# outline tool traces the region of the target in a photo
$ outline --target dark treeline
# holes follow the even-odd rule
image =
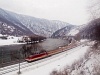
[[[43,40],[47,38],[43,36],[29,36],[30,40],[33,41],[37,41],[41,42]]]

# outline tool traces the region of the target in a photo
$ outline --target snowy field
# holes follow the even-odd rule
[[[10,39],[8,40],[0,40],[0,46],[8,45],[12,45],[21,44],[25,44],[23,43],[19,43],[14,40],[16,39],[12,40],[14,39]]]
[[[12,45],[21,44],[26,44],[24,43],[18,43],[18,41],[19,37],[15,37],[12,39],[0,39],[0,46],[8,45]]]
[[[21,69],[21,73],[22,71],[21,75],[34,75],[32,74],[37,75],[50,75],[51,72],[56,69],[57,70],[63,69],[64,67],[68,65],[72,65],[74,62],[75,61],[81,59],[83,57],[84,57],[85,54],[88,50],[89,46],[86,46],[82,45],[78,47],[65,52],[62,54],[52,59],[48,60],[44,62],[39,63],[35,65],[29,67]],[[13,72],[5,74],[6,75],[18,75],[17,72],[19,71],[14,71],[16,72]],[[34,67],[35,66],[35,69]]]

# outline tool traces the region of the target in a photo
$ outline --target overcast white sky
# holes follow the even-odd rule
[[[57,20],[64,21],[69,23],[78,25],[83,24],[85,24],[88,20],[88,16],[86,8],[87,3],[86,1],[88,0],[0,0],[0,7],[14,12],[22,14],[28,15],[39,18],[43,18],[51,20]]]

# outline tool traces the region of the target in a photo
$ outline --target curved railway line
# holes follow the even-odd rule
[[[32,66],[32,65],[36,65],[37,64],[48,60],[54,58],[67,52],[67,50],[74,48],[75,48],[80,45],[87,43],[85,42],[81,43],[74,43],[70,44],[67,46],[62,47],[55,50],[53,50],[49,53],[51,53],[51,56],[47,57],[44,59],[43,59],[29,63],[28,62],[24,62],[20,63],[20,69],[21,69]],[[0,75],[3,75],[11,72],[16,71],[16,74],[18,72],[19,68],[19,64],[15,64],[15,65],[8,66],[1,68],[0,69]],[[39,66],[35,66],[34,68],[38,67]]]

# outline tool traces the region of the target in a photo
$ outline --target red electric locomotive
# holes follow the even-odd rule
[[[34,61],[39,59],[44,58],[49,55],[48,54],[45,50],[45,52],[40,53],[32,55],[31,55],[25,59],[25,60],[29,62]]]

